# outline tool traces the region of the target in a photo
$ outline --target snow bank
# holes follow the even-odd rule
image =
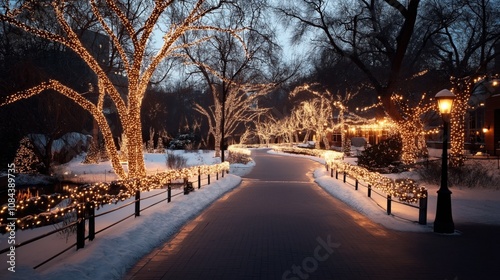
[[[27,252],[21,252],[22,248],[18,248],[16,272],[5,275],[13,279],[121,279],[130,268],[144,256],[173,236],[185,223],[198,215],[204,209],[216,200],[239,185],[241,178],[228,173],[223,179],[213,182],[210,186],[205,186],[186,196],[182,195],[174,198],[171,203],[163,202],[142,212],[140,217],[131,218],[120,224],[97,235],[94,241],[86,242],[85,248],[76,251],[72,249],[45,265],[35,270],[30,267],[38,264],[37,254],[32,253],[29,244],[26,248]],[[54,242],[64,243],[59,235],[53,235],[36,247],[36,251],[43,252],[53,252]],[[107,224],[120,219],[121,212],[117,211],[96,220],[96,229],[102,228]],[[21,231],[17,233],[17,242],[30,237],[22,238],[23,233],[30,236],[41,234],[42,230],[49,231],[51,227],[47,227],[29,231]],[[145,197],[160,191],[155,190],[141,195]],[[134,205],[130,205],[128,210],[129,214],[133,212]],[[104,207],[101,211],[108,211],[111,207]],[[5,264],[1,263],[2,269],[6,271]],[[157,195],[156,200],[165,198]],[[123,205],[126,201],[115,206]]]

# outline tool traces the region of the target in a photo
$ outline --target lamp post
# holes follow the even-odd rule
[[[438,103],[439,110],[443,120],[443,137],[442,160],[441,184],[438,191],[436,216],[434,224],[434,232],[439,233],[454,233],[454,224],[452,216],[451,197],[451,192],[448,188],[447,184],[448,180],[448,153],[447,153],[449,133],[448,132],[452,106],[455,95],[447,89],[444,89],[437,93],[435,97]]]

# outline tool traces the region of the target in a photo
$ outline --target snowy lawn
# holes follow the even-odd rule
[[[109,182],[118,179],[114,173],[110,161],[101,162],[98,164],[82,164],[85,155],[80,155],[69,162],[54,168],[55,176],[62,178],[62,180],[78,183],[103,182]],[[186,165],[189,166],[193,166],[203,164],[207,165],[220,163],[220,157],[214,157],[214,151],[206,150],[195,150],[191,151],[181,150],[173,150],[172,153],[176,155],[181,156],[187,160]],[[166,154],[158,153],[145,153],[144,156],[145,164],[148,176],[164,171],[168,169],[166,162]]]
[[[98,234],[93,241],[86,241],[85,248],[76,251],[74,247],[55,259],[35,270],[31,268],[37,265],[76,242],[76,235],[67,236],[60,234],[55,234],[26,246],[16,249],[16,262],[15,273],[7,271],[8,265],[5,261],[7,257],[5,253],[0,264],[2,279],[121,279],[130,268],[144,256],[173,236],[184,224],[195,217],[216,200],[239,185],[241,181],[239,175],[248,173],[255,162],[251,162],[246,165],[237,164],[231,165],[231,172],[218,180],[213,179],[210,185],[203,186],[188,195],[182,195],[180,188],[172,191],[172,195],[181,194],[172,198],[172,203],[162,202],[141,212],[141,216],[136,218],[130,218],[119,224]],[[110,167],[109,162],[92,165],[84,165],[75,160],[63,166],[60,170],[84,177],[91,181],[106,177],[110,181],[108,173],[102,172]],[[133,204],[122,209],[101,217],[96,218],[96,232],[101,229],[135,212]],[[213,154],[201,151],[190,152],[176,151],[187,159],[187,165],[208,164],[220,162],[219,158],[214,158]],[[166,169],[165,156],[161,154],[145,154],[147,172],[157,172]],[[53,225],[39,228],[16,232],[16,243],[20,243],[53,230]],[[107,205],[96,211],[96,215],[118,207],[134,200],[131,198],[116,205]],[[141,209],[165,198],[166,193],[141,202]],[[166,190],[154,190],[140,194],[142,199]],[[1,235],[0,239],[1,249],[7,247],[7,235]]]

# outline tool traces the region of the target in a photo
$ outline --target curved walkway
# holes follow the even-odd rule
[[[213,204],[197,218],[189,223],[172,239],[137,263],[130,271],[126,279],[358,279],[456,279],[497,278],[499,273],[500,227],[473,225],[456,225],[463,233],[459,235],[439,235],[431,233],[417,233],[399,232],[388,230],[352,210],[342,202],[330,196],[312,181],[312,171],[320,165],[306,159],[267,154],[266,151],[259,150],[252,152],[257,165],[243,180],[242,185]]]

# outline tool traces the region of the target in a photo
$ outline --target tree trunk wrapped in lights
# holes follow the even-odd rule
[[[420,120],[412,119],[408,120],[399,121],[398,126],[401,137],[402,145],[406,148],[402,149],[401,161],[406,164],[414,164],[419,157],[427,155],[427,149],[425,145],[421,146],[422,142],[419,138],[423,137],[422,130],[423,125]]]
[[[181,56],[180,51],[198,44],[204,41],[215,33],[221,32],[239,38],[238,30],[213,26],[207,18],[216,10],[237,8],[233,1],[210,1],[204,0],[182,1],[118,1],[104,0],[75,1],[56,0],[52,1],[4,1],[0,14],[0,20],[41,38],[60,44],[66,51],[72,51],[81,58],[97,78],[97,84],[91,87],[93,92],[98,94],[98,101],[94,103],[87,99],[79,92],[63,84],[57,80],[49,80],[29,89],[13,93],[0,102],[1,106],[42,93],[47,90],[54,90],[66,96],[92,114],[101,130],[105,146],[114,170],[120,178],[134,177],[142,177],[146,175],[142,148],[142,129],[140,115],[142,102],[147,88],[155,72],[162,62],[169,58]],[[105,112],[104,101],[106,96],[111,101],[118,115],[119,123],[127,140],[128,175],[120,163],[120,159]],[[84,39],[82,26],[92,26],[92,32],[106,36],[112,46],[114,57],[104,57],[110,61],[105,65]],[[153,41],[155,32],[165,30],[162,45],[156,49],[152,49],[149,44]],[[120,79],[127,79],[124,93],[114,83],[112,72],[121,72]],[[48,18],[54,19],[54,25],[43,22]],[[137,11],[137,14],[130,14],[129,11]],[[188,36],[191,41],[185,41]]]
[[[453,100],[453,104],[450,121],[450,158],[449,163],[451,167],[459,167],[464,165],[465,161],[464,149],[465,147],[465,116],[469,107],[468,102],[474,89],[474,85],[483,79],[473,79],[472,77],[458,78],[452,77],[450,80],[453,86],[451,91],[455,94],[455,99]]]
[[[394,94],[391,98],[395,105],[399,108],[402,119],[395,123],[397,125],[398,131],[401,137],[403,148],[401,158],[402,162],[406,164],[412,164],[416,162],[419,157],[427,157],[428,153],[425,141],[425,134],[421,117],[432,110],[436,110],[436,104],[431,99],[427,98],[427,94],[424,93],[415,105],[401,95]]]
[[[297,87],[291,92],[291,96],[295,96],[300,92],[307,92],[319,97],[321,104],[315,109],[320,108],[319,112],[314,113],[315,117],[311,119],[315,121],[314,125],[317,129],[317,135],[322,138],[317,140],[316,148],[319,148],[319,141],[322,140],[326,149],[329,149],[329,142],[326,135],[326,128],[329,126],[333,126],[333,110],[336,108],[340,111],[338,116],[341,138],[342,151],[350,150],[350,146],[345,148],[345,144],[348,142],[345,126],[345,115],[350,113],[346,104],[355,96],[357,95],[357,92],[346,92],[342,94],[340,92],[334,95],[328,89],[316,90],[312,88],[319,87],[319,84],[305,84]]]

